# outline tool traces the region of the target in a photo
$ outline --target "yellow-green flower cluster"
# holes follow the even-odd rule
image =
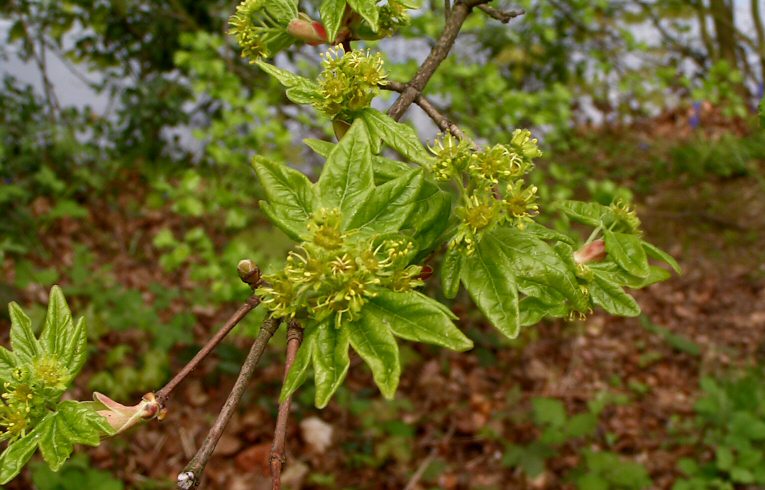
[[[467,140],[458,140],[449,133],[435,140],[433,146],[428,148],[435,157],[435,160],[430,169],[436,179],[440,181],[448,181],[456,177],[465,171],[472,155],[472,147]]]
[[[0,398],[0,441],[7,441],[11,442],[25,435],[28,429],[34,425],[45,413],[45,400],[49,399],[51,394],[58,395],[65,390],[67,373],[56,359],[44,357],[36,360],[31,370],[23,368],[15,368],[10,374],[10,379],[3,383]]]
[[[429,167],[435,178],[440,181],[455,180],[463,193],[462,205],[455,210],[460,221],[454,236],[450,242],[450,247],[462,247],[469,255],[473,252],[482,232],[497,223],[510,223],[522,229],[539,211],[536,186],[526,184],[523,177],[534,168],[533,160],[542,154],[538,147],[538,142],[528,130],[515,130],[509,144],[497,144],[479,151],[465,141],[458,141],[450,135],[443,136],[435,142],[430,151],[435,155],[435,162]]]
[[[299,15],[296,5],[289,0],[245,0],[238,5],[234,14],[229,21],[230,27],[229,34],[235,37],[242,51],[242,57],[250,59],[252,63],[261,58],[270,57],[278,51],[290,45],[294,40],[287,32],[287,25]]]
[[[622,230],[629,233],[640,233],[640,229],[641,223],[634,209],[630,209],[630,205],[620,200],[611,204],[610,207],[617,223]]]
[[[276,318],[312,318],[317,321],[332,317],[339,328],[344,322],[355,319],[367,300],[383,288],[399,291],[409,290],[421,285],[421,267],[408,264],[414,252],[414,245],[406,239],[394,239],[380,240],[365,235],[341,231],[342,218],[339,211],[322,209],[314,214],[309,225],[310,239],[289,254],[286,265],[282,271],[263,277],[265,284],[256,291],[263,303]]]
[[[379,34],[386,36],[395,32],[396,30],[409,24],[410,18],[407,11],[418,6],[413,3],[397,0],[388,0],[387,3],[379,8]]]
[[[387,75],[383,68],[383,59],[380,53],[372,54],[368,51],[358,50],[346,53],[341,47],[336,47],[322,55],[322,62],[323,70],[318,79],[319,87],[320,101],[314,104],[316,109],[333,119],[338,119],[348,122],[353,119],[353,115],[362,109],[369,107],[373,98],[379,93],[379,85],[385,84]]]

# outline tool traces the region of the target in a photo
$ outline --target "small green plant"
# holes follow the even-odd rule
[[[535,478],[543,473],[548,459],[558,454],[558,450],[569,442],[591,438],[597,429],[599,408],[568,416],[564,404],[559,400],[548,398],[534,398],[532,402],[532,416],[535,426],[539,428],[540,434],[538,438],[529,444],[525,445],[510,444],[506,446],[505,453],[503,457],[503,464],[510,467],[520,467],[528,477]]]
[[[644,490],[652,487],[652,482],[646,470],[641,464],[623,459],[618,454],[607,452],[599,452],[587,450],[584,454],[584,462],[569,475],[575,484],[578,490]]]
[[[754,368],[745,374],[719,379],[704,377],[700,383],[703,394],[696,404],[695,429],[703,435],[701,450],[696,458],[684,458],[678,464],[678,468],[685,476],[674,483],[673,490],[731,490],[741,485],[765,486],[765,385],[762,368]]]
[[[86,455],[76,454],[56,472],[45,465],[36,462],[31,464],[31,478],[37,490],[124,490],[124,483],[114,478],[109,472],[92,467]]]
[[[83,317],[75,322],[60,288],[54,286],[51,290],[47,316],[40,336],[36,337],[30,320],[16,303],[10,303],[11,331],[11,351],[0,346],[0,380],[2,387],[0,406],[0,439],[8,444],[0,456],[0,484],[5,484],[15,477],[38,448],[44,459],[53,470],[59,470],[69,457],[75,444],[98,445],[102,436],[116,433],[106,418],[98,413],[92,404],[60,399],[84,364],[87,357],[87,333]]]

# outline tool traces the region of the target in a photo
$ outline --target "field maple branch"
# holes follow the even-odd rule
[[[464,22],[474,8],[488,2],[490,0],[462,0],[455,3],[451,9],[445,23],[444,29],[441,35],[411,81],[407,84],[405,89],[387,113],[397,122],[409,107],[421,93],[430,79],[452,49]],[[501,12],[494,9],[490,11]]]
[[[281,490],[281,472],[283,464],[286,462],[285,450],[286,444],[286,431],[291,403],[291,395],[283,401],[279,403],[278,413],[273,444],[270,455],[270,465],[272,477],[272,490]],[[303,331],[300,325],[293,320],[289,325],[287,333],[287,346],[284,375],[284,381],[286,382],[287,376],[293,364],[299,348],[302,342],[303,335]]]
[[[450,133],[459,139],[465,139],[466,137],[463,131],[443,114],[427,99],[422,94],[417,94],[414,101],[430,118],[442,131]],[[385,85],[381,85],[382,89],[402,93],[406,90],[407,86],[399,82],[389,81]]]
[[[497,9],[485,4],[482,4],[477,7],[481,10],[487,15],[503,23],[507,24],[511,20],[526,13],[523,9],[519,9],[504,11]]]
[[[246,300],[228,320],[224,325],[176,375],[176,376],[155,394],[161,405],[164,406],[173,390],[202,362],[246,315],[260,304],[260,300],[257,296],[253,295]]]
[[[197,353],[167,384],[155,393],[156,399],[163,408],[172,392],[218,345],[244,317],[260,304],[260,299],[255,295],[251,295],[227,321],[221,329],[211,338],[207,342]],[[238,269],[241,280],[250,286],[254,291],[261,282],[261,276],[259,268],[250,260],[240,261],[240,268],[243,262],[248,266],[247,270]]]
[[[192,459],[178,476],[177,487],[181,490],[188,490],[199,485],[206,465],[210,458],[226,426],[239,403],[259,361],[267,345],[280,323],[278,319],[268,318],[263,322],[260,331],[249,352],[243,364],[233,388],[205,439],[195,455]]]

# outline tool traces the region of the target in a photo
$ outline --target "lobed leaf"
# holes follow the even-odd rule
[[[379,324],[374,314],[367,314],[365,307],[358,319],[342,327],[348,330],[350,343],[353,348],[371,369],[374,381],[385,398],[390,399],[394,397],[399,381],[401,370],[398,347],[391,330],[384,325]]]
[[[40,337],[40,344],[43,350],[63,363],[72,378],[80,371],[87,358],[87,332],[84,318],[80,318],[75,324],[63,293],[59,286],[52,286],[47,313],[43,330]]]
[[[621,286],[609,279],[607,275],[598,270],[593,269],[593,280],[590,284],[589,290],[593,303],[601,307],[607,312],[614,315],[630,317],[638,316],[641,311],[639,306],[632,296],[626,293]]]
[[[336,145],[331,142],[317,139],[313,138],[307,138],[302,141],[316,153],[325,158],[330,154],[332,150]]]
[[[0,457],[0,484],[5,484],[17,475],[38,447],[43,457],[53,471],[58,471],[71,454],[75,444],[81,444],[96,446],[100,443],[101,436],[105,434],[113,435],[114,431],[105,418],[100,415],[87,404],[74,401],[65,401],[58,404],[55,412],[51,412],[47,415],[25,436],[9,445]]]
[[[311,91],[315,92],[319,89],[316,83],[309,79],[295,74],[287,70],[282,69],[263,61],[259,60],[255,62],[260,68],[273,77],[286,88],[300,88],[306,91]]]
[[[414,202],[423,184],[423,173],[421,169],[411,171],[407,174],[387,182],[375,188],[361,205],[350,217],[346,229],[362,229],[380,233],[398,231],[407,220],[414,209]]]
[[[678,274],[682,272],[680,267],[677,261],[670,255],[664,251],[652,244],[642,240],[642,246],[645,251],[647,256],[663,262],[667,264]]]
[[[639,237],[635,235],[611,231],[606,229],[604,232],[606,250],[611,258],[622,268],[630,274],[642,278],[648,277],[650,271],[649,266],[645,250]]]
[[[327,32],[327,39],[332,45],[342,24],[345,14],[346,0],[323,0],[319,9],[322,22]]]
[[[459,290],[460,279],[465,257],[457,249],[449,248],[445,255],[440,268],[441,284],[444,296],[449,299],[455,298]]]
[[[519,297],[512,265],[509,260],[496,243],[485,235],[476,247],[474,253],[466,258],[461,277],[462,282],[476,305],[484,315],[498,330],[511,339],[518,336],[520,328]]]
[[[313,364],[316,390],[315,397],[315,404],[317,408],[324,408],[345,379],[350,365],[349,350],[349,331],[346,327],[336,328],[333,321],[327,320],[315,326],[313,357]]]
[[[253,164],[256,172],[263,185],[268,202],[261,202],[261,208],[276,225],[292,238],[298,240],[306,236],[306,223],[317,206],[318,199],[311,183],[305,175],[298,171],[261,157],[255,157]]]
[[[40,355],[42,351],[42,347],[35,336],[31,325],[31,321],[18,304],[14,302],[9,304],[9,312],[11,321],[10,340],[12,350],[19,360],[25,363],[30,363]]]
[[[558,203],[562,212],[574,221],[596,227],[601,226],[605,220],[609,218],[613,213],[609,207],[593,202],[585,202],[569,200],[565,200]]]
[[[371,27],[372,31],[377,32],[379,28],[378,22],[379,20],[379,11],[376,4],[376,0],[348,0],[348,3],[352,9],[360,15]]]
[[[556,304],[567,300],[576,309],[580,311],[586,311],[590,302],[580,289],[572,267],[567,266],[552,247],[545,242],[528,233],[513,228],[499,227],[488,234],[485,239],[494,240],[497,246],[507,257],[512,265],[512,270],[518,285],[518,289],[526,295],[538,298],[543,302],[549,304]]]
[[[322,205],[327,208],[339,208],[343,215],[351,214],[365,201],[373,186],[373,175],[368,134],[361,121],[357,121],[351,127],[346,134],[330,153],[317,183],[318,191]]]
[[[473,348],[473,343],[453,323],[450,315],[444,311],[443,306],[435,300],[415,291],[398,292],[387,290],[382,290],[364,306],[364,314],[369,322],[381,329],[387,329],[400,338],[416,342],[422,342],[437,345],[458,351],[464,351]]]
[[[424,254],[428,254],[446,229],[451,215],[451,194],[442,190],[434,183],[426,180],[423,185],[414,203],[414,208],[418,211],[412,214],[402,228],[414,230],[414,239],[419,243],[419,248]]]
[[[374,153],[379,153],[379,140],[385,141],[392,148],[411,161],[420,164],[426,164],[432,159],[422,144],[417,134],[413,128],[405,124],[397,122],[389,116],[373,108],[366,108],[361,114],[361,118],[365,123],[370,135],[370,141],[374,149],[377,148]]]

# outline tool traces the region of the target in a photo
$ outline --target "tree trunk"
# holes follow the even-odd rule
[[[759,57],[761,73],[759,83],[765,85],[765,29],[763,26],[762,14],[760,9],[759,0],[751,0],[751,11],[757,38],[757,50]]]
[[[710,9],[715,29],[719,58],[726,60],[730,63],[731,68],[737,68],[736,45],[736,37],[734,20],[733,5],[731,0],[710,0]]]

